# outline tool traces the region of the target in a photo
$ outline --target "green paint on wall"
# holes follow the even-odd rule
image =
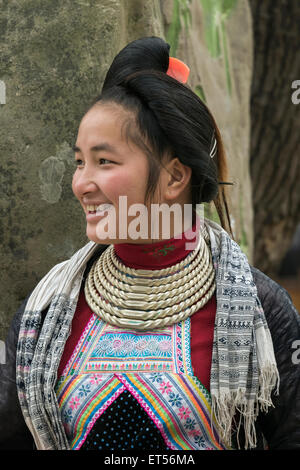
[[[204,21],[204,31],[206,44],[210,53],[213,58],[223,57],[225,64],[225,69],[228,92],[231,95],[232,86],[229,63],[227,40],[225,25],[227,19],[229,15],[237,5],[237,0],[199,0],[203,9]]]
[[[206,99],[203,87],[200,84],[196,86],[194,92],[195,90],[195,92],[204,103],[206,103]]]
[[[183,25],[187,31],[191,22],[191,17],[190,6],[191,0],[173,0],[173,6],[172,17],[170,25],[167,31],[166,38],[167,41],[170,45],[170,56],[176,56],[179,40],[180,35]]]

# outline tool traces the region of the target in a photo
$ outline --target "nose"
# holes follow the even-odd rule
[[[93,170],[92,166],[86,164],[81,170],[77,169],[73,175],[72,186],[73,191],[75,195],[79,198],[83,196],[84,194],[92,192],[98,191],[99,189],[95,176],[96,174],[95,170]]]

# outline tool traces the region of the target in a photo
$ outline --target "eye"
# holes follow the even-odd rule
[[[101,158],[100,160],[99,158],[99,162],[100,164],[104,164],[115,163],[107,159]]]
[[[80,159],[75,159],[74,164],[75,162],[75,166],[82,166],[83,165],[83,161]]]

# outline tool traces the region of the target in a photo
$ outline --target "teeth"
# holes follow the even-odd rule
[[[86,206],[87,210],[87,211],[92,212],[96,211],[97,210],[97,206],[93,205],[88,205]]]

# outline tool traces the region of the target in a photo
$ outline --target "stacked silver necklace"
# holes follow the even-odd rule
[[[144,331],[169,326],[184,320],[204,306],[215,293],[215,274],[211,259],[210,250],[204,238],[200,235],[198,247],[179,263],[164,269],[152,270],[133,269],[125,266],[116,256],[113,245],[110,245],[93,265],[86,280],[85,287],[85,294],[86,300],[92,311],[104,321],[115,326]]]

